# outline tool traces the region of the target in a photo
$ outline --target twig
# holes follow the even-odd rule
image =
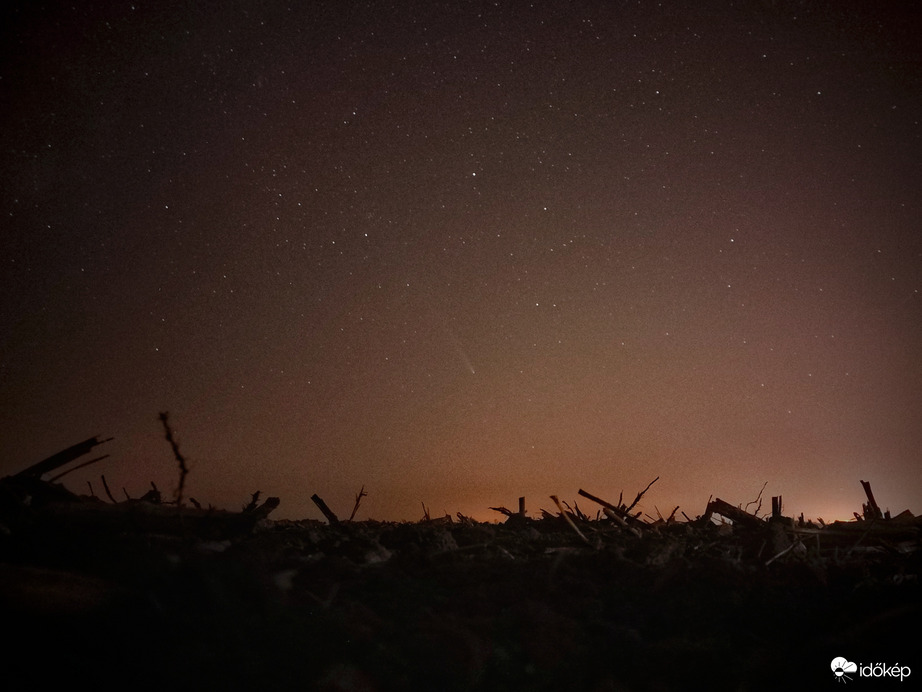
[[[107,483],[104,475],[101,475],[101,480],[106,494],[113,504],[117,504],[117,502],[111,493],[111,492]]]
[[[258,505],[258,501],[261,493],[261,491],[257,490],[252,494],[250,502],[242,509],[242,512],[247,512],[255,510]]]
[[[357,512],[362,498],[368,495],[364,490],[364,484],[357,496],[356,494],[354,507],[348,521],[352,521]]]
[[[176,495],[176,505],[181,507],[185,480],[188,470],[185,458],[181,453],[168,422],[168,412],[161,412],[159,416],[164,428],[166,440],[170,443],[174,456],[179,464],[180,472],[180,477]]]
[[[48,482],[54,482],[73,471],[83,468],[109,457],[110,455],[106,454],[95,458],[77,465],[50,478]]]
[[[633,524],[644,524],[636,517],[628,513],[619,499],[619,505],[616,506],[581,489],[578,492],[578,494],[601,505],[605,511],[604,513],[611,518],[612,514],[618,516],[618,522],[627,527],[629,521]]]
[[[565,511],[560,501],[556,495],[551,495],[550,497],[557,506],[560,512],[560,513],[569,525],[585,543],[590,544],[590,542],[587,537],[583,534],[570,517],[568,512]]]
[[[639,538],[642,536],[642,531],[638,527],[629,525],[622,516],[621,516],[615,511],[607,506],[604,506],[602,510],[606,516],[617,523],[623,528],[630,531]]]
[[[630,506],[626,508],[625,512],[630,512],[630,510],[634,508],[643,496],[649,489],[659,478],[658,475],[654,480],[649,483],[643,491],[639,492],[633,502]]]
[[[760,490],[758,495],[756,499],[750,502],[744,507],[744,511],[748,512],[748,508],[750,505],[758,503],[758,505],[754,513],[752,514],[757,515],[761,508],[762,504],[761,498],[764,490],[767,485],[767,480]]]
[[[578,494],[599,504],[613,511],[619,512],[623,511],[620,506],[620,501],[618,506],[613,505],[602,499],[592,495],[584,490],[579,488]]]
[[[46,473],[56,470],[65,465],[88,453],[95,447],[114,438],[108,438],[102,441],[97,436],[63,450],[21,471],[14,476],[18,478],[28,477],[39,478]]]

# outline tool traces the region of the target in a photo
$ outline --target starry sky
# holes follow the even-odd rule
[[[61,480],[75,492],[103,494],[99,476],[137,498],[154,483],[171,496],[179,475],[157,415],[166,410],[190,469],[185,494],[217,507],[239,510],[256,490],[283,499],[275,518],[321,518],[311,493],[347,517],[362,485],[368,493],[357,518],[416,520],[429,511],[502,520],[489,506],[554,509],[550,493],[572,502],[581,488],[615,502],[660,476],[640,508],[701,515],[711,494],[736,504],[783,494],[785,514],[848,519],[865,498],[858,480],[869,480],[882,507],[922,513],[922,194],[922,56],[920,11],[908,3],[760,1],[618,2],[198,2],[13,3],[3,11],[0,57],[0,475],[8,475],[88,436],[115,437],[98,451],[111,457]]]

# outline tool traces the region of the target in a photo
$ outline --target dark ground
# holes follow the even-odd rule
[[[588,546],[559,518],[510,522],[500,525],[442,520],[417,524],[286,522],[262,522],[242,535],[206,540],[201,535],[150,533],[124,521],[93,526],[34,518],[7,526],[0,544],[0,612],[13,644],[6,644],[2,674],[8,690],[37,685],[92,683],[106,688],[195,690],[674,690],[827,689],[837,682],[829,664],[834,657],[914,666],[922,677],[916,640],[920,620],[918,526],[906,536],[876,542],[856,534],[837,539],[805,537],[802,546],[766,565],[776,552],[779,529],[671,524],[643,530],[640,537],[607,521],[584,522]]]

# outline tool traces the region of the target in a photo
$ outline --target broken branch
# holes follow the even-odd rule
[[[117,502],[113,496],[107,483],[105,476],[101,474],[101,480],[106,494],[113,504],[116,504]]]
[[[761,509],[761,500],[762,494],[766,486],[768,481],[766,481],[760,490],[756,499],[750,502],[745,506],[744,511],[748,512],[748,508],[750,505],[758,503],[756,510],[752,513],[756,516]]]
[[[351,514],[348,521],[352,521],[357,512],[362,498],[368,495],[364,490],[364,484],[360,491],[355,498],[355,503]]]
[[[569,525],[585,543],[590,544],[590,542],[587,537],[583,534],[570,517],[568,512],[565,511],[561,503],[556,495],[549,496],[559,509],[560,513]]]
[[[659,478],[658,475],[654,480],[649,483],[643,491],[639,492],[630,506],[626,508],[625,512],[630,512],[637,504],[643,496],[649,489]]]
[[[53,471],[88,453],[95,447],[112,439],[99,440],[96,436],[63,450],[29,467],[15,475],[14,478],[21,478],[26,477],[39,478],[46,473]]]
[[[331,525],[335,525],[339,523],[337,516],[333,513],[322,499],[315,493],[311,496],[311,500],[316,504]]]
[[[180,471],[180,477],[176,495],[176,506],[182,506],[182,498],[185,480],[188,470],[185,458],[180,451],[177,443],[174,438],[173,433],[168,423],[168,412],[161,412],[159,416],[164,428],[166,440],[170,443],[174,456],[179,465]]]
[[[54,482],[73,471],[83,468],[109,457],[110,455],[106,454],[95,458],[77,465],[50,478],[49,482]]]

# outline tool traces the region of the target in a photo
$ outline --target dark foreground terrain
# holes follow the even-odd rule
[[[107,689],[238,690],[620,690],[832,688],[838,679],[829,667],[832,658],[906,665],[922,678],[922,662],[914,634],[920,623],[919,519],[813,527],[786,519],[730,525],[707,522],[625,525],[610,518],[577,521],[584,538],[559,516],[533,520],[514,515],[503,525],[445,518],[419,523],[338,522],[271,522],[261,514],[192,512],[143,502],[111,504],[71,500],[35,502],[20,480],[5,492],[0,555],[0,610],[6,640],[0,679],[5,689],[90,684]],[[902,690],[912,684],[886,679],[888,687]],[[872,681],[853,679],[859,689]]]

